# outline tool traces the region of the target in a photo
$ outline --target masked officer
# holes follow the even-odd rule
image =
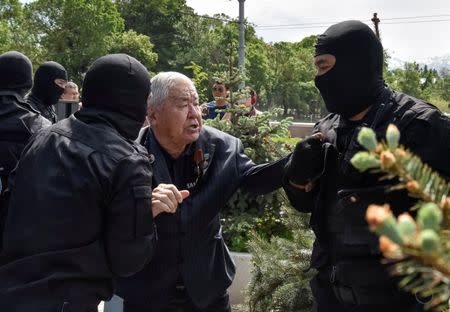
[[[34,84],[30,94],[27,99],[27,102],[35,109],[39,111],[42,115],[53,123],[57,123],[57,118],[54,107],[57,103],[64,92],[68,77],[65,68],[57,62],[50,61],[42,64],[36,71],[34,78]]]
[[[23,98],[24,94],[27,93],[32,86],[32,65],[29,59],[20,52],[11,51],[0,55],[0,182],[2,186],[0,193],[0,249],[1,251],[3,226],[6,216],[6,197],[5,192],[8,185],[8,177],[11,171],[16,165],[22,151],[31,136],[42,128],[52,124],[41,116],[28,105]]]
[[[390,123],[396,124],[402,134],[401,143],[421,157],[424,161],[446,177],[450,177],[450,120],[435,107],[411,96],[390,90],[383,83],[383,50],[380,42],[368,26],[358,21],[346,21],[331,26],[319,37],[316,47],[315,63],[317,71],[315,83],[323,98],[327,108],[331,113],[314,126],[316,134],[299,143],[285,168],[286,176],[285,190],[294,207],[300,211],[312,213],[311,225],[316,235],[311,265],[318,270],[318,275],[310,282],[316,303],[314,311],[385,311],[419,311],[423,308],[414,297],[398,290],[397,281],[390,278],[384,267],[380,264],[381,256],[376,235],[369,232],[364,216],[368,204],[389,202],[396,215],[412,206],[412,201],[404,191],[387,192],[390,181],[380,181],[378,176],[368,173],[359,173],[349,162],[355,153],[362,149],[355,139],[362,126],[373,128],[379,138],[384,138],[387,127]]]
[[[152,160],[143,147],[133,141],[137,136],[145,118],[147,100],[150,90],[150,79],[146,68],[134,58],[124,54],[115,54],[101,57],[92,64],[84,79],[84,108],[70,117],[39,132],[25,149],[19,164],[10,178],[11,197],[4,235],[4,250],[0,262],[0,311],[70,311],[85,312],[96,311],[100,300],[107,300],[113,295],[113,276],[128,276],[142,269],[152,257],[156,236],[152,217],[162,211],[171,212],[157,204],[151,205]]]

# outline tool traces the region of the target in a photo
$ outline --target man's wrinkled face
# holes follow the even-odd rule
[[[68,88],[66,87],[64,92],[62,96],[61,95],[61,99],[70,100],[79,100],[79,94],[78,89],[74,88]]]
[[[316,70],[316,76],[320,76],[323,75],[333,68],[336,63],[336,58],[334,55],[330,54],[321,54],[323,55],[319,55],[314,58],[314,63]]]
[[[161,106],[154,108],[150,108],[149,117],[153,128],[166,140],[172,145],[182,148],[198,139],[202,124],[202,119],[199,104],[198,95],[195,88],[191,82],[186,80],[180,80],[169,92],[168,98]]]

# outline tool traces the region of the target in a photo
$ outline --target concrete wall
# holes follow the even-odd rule
[[[304,138],[309,135],[311,134],[314,124],[315,123],[306,123],[300,122],[296,122],[292,124],[289,129],[291,134],[291,136],[295,137]]]
[[[298,122],[294,122],[289,128],[292,137],[296,137],[303,138],[311,134],[314,124],[315,123]],[[279,122],[270,122],[270,124],[276,124]]]

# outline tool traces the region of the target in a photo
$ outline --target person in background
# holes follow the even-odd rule
[[[61,97],[62,100],[68,100],[75,101],[79,101],[79,96],[80,96],[77,84],[71,81],[68,81],[64,89],[64,91]]]
[[[73,101],[77,103],[77,110],[80,110],[82,107],[82,102],[80,102],[80,95],[79,90],[77,84],[71,81],[68,81],[66,85],[63,93],[60,99],[60,103],[62,101]],[[72,107],[71,110],[72,112]]]
[[[10,51],[0,55],[0,182],[1,186],[0,195],[0,251],[1,251],[2,241],[3,225],[5,221],[7,208],[7,196],[8,178],[10,173],[16,165],[25,146],[31,137],[41,129],[49,126],[52,124],[43,117],[28,104],[23,97],[29,91],[32,86],[32,65],[30,60],[22,53],[15,51]]]
[[[27,102],[36,110],[40,112],[42,116],[46,118],[53,123],[57,123],[57,116],[54,107],[58,102],[65,89],[67,82],[67,73],[64,67],[56,62],[50,61],[42,64],[36,71],[34,78],[34,84],[30,94],[27,96]]]
[[[364,216],[369,205],[388,203],[396,216],[406,211],[415,203],[405,190],[390,190],[395,183],[391,180],[380,180],[380,175],[357,171],[349,161],[362,148],[356,140],[361,127],[371,127],[379,138],[384,138],[388,124],[395,124],[401,132],[401,144],[415,153],[426,163],[446,178],[450,178],[450,119],[442,114],[436,107],[408,95],[390,90],[383,82],[383,46],[370,27],[360,21],[346,21],[331,26],[318,38],[314,62],[317,70],[315,82],[330,114],[316,124],[312,136],[298,143],[286,167],[285,190],[293,206],[300,211],[311,213],[311,226],[316,236],[310,265],[319,272],[310,283],[315,302],[313,311],[320,312],[414,312],[424,310],[420,299],[399,290],[398,280],[391,278],[383,265],[378,236],[370,231]]]
[[[154,258],[142,271],[130,277],[118,280],[118,295],[124,299],[124,312],[142,311],[163,312],[227,312],[231,311],[227,289],[234,278],[235,267],[223,239],[219,213],[239,187],[254,194],[265,194],[280,187],[286,158],[270,163],[257,165],[246,155],[241,140],[208,126],[203,126],[197,92],[193,83],[188,77],[176,72],[164,72],[152,78],[152,90],[147,116],[151,126],[142,130],[138,139],[155,157],[153,181],[155,185],[173,186],[172,191],[165,193],[166,198],[176,198],[177,190],[187,189],[190,193],[190,197],[183,201],[175,214],[162,213],[155,220],[158,233],[158,240]],[[171,208],[175,203],[168,200],[164,200]]]
[[[261,114],[261,112],[255,108],[255,107],[257,103],[257,95],[254,89],[248,86],[247,86],[245,87],[244,87],[243,91],[246,96],[238,102],[238,104],[242,104],[246,106],[249,110],[249,112],[244,115],[249,116],[255,116]]]
[[[214,101],[208,103],[201,106],[202,118],[206,120],[209,119],[213,119],[219,115],[222,119],[225,113],[226,112],[217,112],[220,110],[226,109],[230,107],[230,105],[227,101],[229,94],[229,87],[224,83],[220,81],[215,81],[212,87],[212,92],[214,99]]]
[[[162,187],[152,189],[152,163],[154,159],[140,144],[134,142],[144,121],[150,89],[150,78],[147,70],[138,60],[125,54],[112,54],[97,59],[88,70],[83,83],[84,97],[84,108],[69,117],[39,132],[24,150],[20,161],[10,178],[11,195],[4,235],[4,247],[0,262],[0,311],[34,311],[39,312],[58,311],[95,312],[100,301],[110,299],[114,291],[113,278],[117,276],[129,276],[142,269],[152,258],[157,237],[153,219],[163,211],[169,214],[176,212],[176,205],[168,207],[153,197],[162,192]],[[183,201],[183,194],[179,192],[176,199],[178,203]]]
[[[239,106],[244,106],[246,111],[246,112],[242,113],[238,113],[226,112],[222,119],[232,123],[236,123],[239,117],[242,116],[250,117],[259,115],[263,112],[261,112],[255,108],[257,101],[257,96],[255,90],[250,87],[246,85],[238,94],[239,98],[236,103]]]

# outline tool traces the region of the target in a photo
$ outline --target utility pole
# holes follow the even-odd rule
[[[238,65],[239,73],[243,75],[245,68],[245,34],[244,13],[244,4],[245,0],[238,0],[239,2],[239,42],[238,53],[239,51]],[[245,85],[244,81],[241,81],[239,85],[240,88],[243,88]]]
[[[381,38],[380,37],[378,23],[379,25],[380,20],[377,16],[377,13],[373,13],[373,18],[370,20],[374,23],[375,31],[377,37],[381,42]]]

